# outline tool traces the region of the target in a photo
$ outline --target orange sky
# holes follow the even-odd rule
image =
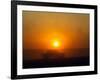
[[[56,40],[60,43],[60,45],[59,49],[76,48],[89,48],[89,14],[85,14],[71,13],[65,13],[47,12],[31,11],[23,11],[23,41],[23,45],[24,49],[41,49],[45,50],[49,49],[53,49],[52,44],[53,41]]]

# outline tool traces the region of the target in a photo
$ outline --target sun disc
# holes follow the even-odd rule
[[[60,45],[58,41],[54,41],[53,43],[53,47],[57,48],[57,47],[61,46]]]

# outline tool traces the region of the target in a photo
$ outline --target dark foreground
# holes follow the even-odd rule
[[[88,49],[84,49],[76,50],[77,49],[67,52],[66,50],[66,53],[61,53],[54,51],[50,51],[44,52],[40,51],[40,53],[38,49],[38,51],[36,50],[24,50],[25,52],[24,51],[23,62],[23,68],[38,68],[53,67],[57,67],[72,66],[84,66],[89,65],[89,50]],[[67,55],[62,55],[64,54],[69,54]]]
[[[61,59],[62,60],[51,60],[37,61],[28,60],[30,61],[27,60],[27,61],[24,60],[23,64],[23,68],[37,68],[50,67],[60,67],[64,66],[62,67],[67,66],[82,66],[89,65],[89,58],[88,57],[80,58],[77,57],[77,58]]]

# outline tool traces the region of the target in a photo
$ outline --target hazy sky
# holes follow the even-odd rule
[[[47,12],[31,11],[23,11],[23,41],[23,45],[24,49],[52,49],[51,45],[53,40],[58,40],[62,49],[73,48],[89,48],[89,14],[70,13],[65,13]]]

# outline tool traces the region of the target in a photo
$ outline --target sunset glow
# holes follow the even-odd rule
[[[78,54],[76,55],[74,54],[76,50],[82,51],[80,50],[83,49],[87,49],[88,52],[89,44],[89,16],[88,14],[72,13],[64,13],[58,12],[60,13],[52,12],[46,12],[40,11],[42,12],[34,11],[23,11],[23,51],[24,51],[26,56],[24,57],[28,57],[29,55],[29,53],[26,51],[29,50],[30,54],[31,54],[34,55],[29,57],[33,57],[31,59],[38,58],[44,58],[42,57],[43,55],[41,54],[51,53],[55,54],[57,52],[61,54],[65,54],[68,57],[73,57],[77,56],[78,57],[82,56],[86,56],[86,54]],[[39,55],[36,57],[34,57],[35,55]],[[29,59],[31,58],[26,58]],[[77,51],[76,53],[78,53]]]

